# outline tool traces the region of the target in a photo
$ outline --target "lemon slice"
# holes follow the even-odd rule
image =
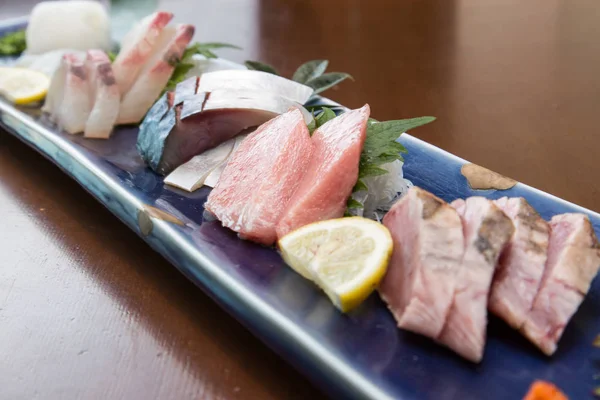
[[[393,248],[393,242],[390,233],[384,225],[362,217],[348,217],[312,223],[287,234],[279,240],[278,244],[285,262],[299,274],[320,286],[337,308],[346,312],[358,306],[374,291],[385,274]]]
[[[0,94],[4,95],[11,102],[22,105],[40,101],[46,96],[50,83],[50,79],[44,74],[40,72],[24,68],[0,67]]]

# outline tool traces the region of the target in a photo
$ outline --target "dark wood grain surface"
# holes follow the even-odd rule
[[[600,112],[600,16],[595,0],[468,1],[320,0],[233,0],[207,1],[180,0],[161,3],[161,7],[177,12],[177,20],[196,23],[198,41],[224,41],[243,45],[244,51],[223,51],[222,55],[233,60],[258,59],[272,64],[288,77],[299,64],[309,59],[328,58],[332,69],[350,72],[356,80],[326,94],[351,108],[370,103],[373,116],[380,120],[433,114],[439,120],[412,133],[418,137],[469,160],[593,210],[600,211],[600,134],[597,123]],[[321,393],[218,307],[56,167],[12,137],[0,131],[0,399],[63,399],[86,398],[138,399],[162,398],[242,399],[319,398]],[[1,1],[2,19],[26,13],[29,2]]]

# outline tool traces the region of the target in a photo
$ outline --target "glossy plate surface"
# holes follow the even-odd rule
[[[376,294],[357,310],[347,315],[340,314],[314,286],[286,267],[275,250],[240,240],[217,222],[203,222],[203,204],[208,193],[208,187],[189,194],[165,186],[161,178],[146,167],[135,150],[137,128],[118,128],[109,141],[89,140],[59,132],[35,110],[17,109],[0,99],[0,121],[3,127],[59,166],[157,251],[268,345],[336,398],[451,399],[521,399],[534,379],[553,381],[573,399],[589,398],[595,384],[594,375],[600,373],[600,351],[592,348],[592,341],[600,331],[600,280],[596,280],[588,296],[567,328],[556,354],[551,359],[544,356],[519,335],[494,318],[490,322],[485,357],[480,366],[474,366],[424,338],[398,330],[391,315]],[[407,147],[405,174],[413,183],[449,201],[475,195],[496,198],[504,196],[524,196],[546,219],[563,212],[583,212],[589,215],[596,231],[600,235],[600,215],[521,184],[504,191],[472,191],[460,170],[465,161],[409,135],[403,135],[400,141]]]

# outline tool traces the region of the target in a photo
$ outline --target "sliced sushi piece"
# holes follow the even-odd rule
[[[118,120],[118,124],[138,123],[158,98],[166,85],[173,71],[175,62],[180,59],[185,49],[194,35],[194,27],[190,25],[179,25],[174,32],[168,27],[163,29],[156,46],[158,50],[154,52],[144,66],[130,90],[123,94]]]
[[[86,58],[86,52],[72,49],[57,49],[41,54],[24,54],[15,61],[13,66],[17,67],[31,69],[43,73],[50,78],[52,77],[61,64],[64,55],[70,53],[75,55],[79,58]]]
[[[72,54],[64,55],[60,66],[53,76],[43,109],[46,112],[50,114],[51,120],[68,133],[74,134],[83,132],[92,108],[92,101],[88,76],[85,66],[84,60]]]
[[[241,134],[232,139],[235,141],[233,150],[232,151],[228,158],[212,171],[206,178],[204,182],[204,185],[209,187],[214,188],[218,182],[222,173],[226,166],[231,156],[237,149],[242,142],[248,135],[246,134]]]
[[[173,96],[173,107],[168,112],[164,110],[167,98],[162,99],[151,109],[140,129],[138,140],[138,149],[143,158],[153,170],[161,174],[167,174],[193,157],[230,139],[251,127],[256,127],[294,107],[307,119],[313,117],[298,103],[267,93],[255,93],[236,91],[226,92],[220,91],[190,95],[190,91],[193,86],[193,79],[179,83]],[[155,122],[146,124],[146,120]]]
[[[72,0],[74,1],[46,1],[40,2],[32,9],[26,30],[27,54],[41,54],[60,49],[71,49],[83,51],[94,49],[108,50],[110,46],[110,24],[107,11],[100,2],[94,1]]]
[[[86,63],[86,69],[88,74],[90,87],[90,93],[93,100],[93,107],[86,123],[84,131],[84,136],[90,138],[100,138],[105,139],[109,138],[118,115],[120,103],[120,93],[112,69],[110,60],[105,52],[98,50],[91,50],[87,52]]]
[[[288,99],[298,103],[303,104],[312,96],[315,90],[310,87],[288,79],[272,74],[260,71],[250,70],[225,70],[205,73],[201,75],[198,92],[211,92],[217,90],[236,90],[253,91],[271,93]]]
[[[461,267],[458,272],[453,302],[444,327],[438,341],[444,344],[466,359],[475,362],[480,362],[482,358],[486,339],[487,315],[487,305],[488,295],[493,276],[500,253],[514,232],[514,227],[510,219],[491,201],[482,197],[472,197],[465,200],[460,199],[451,203],[461,216],[463,232],[465,240],[465,250],[463,255]]]
[[[418,333],[434,339],[438,338],[445,324],[453,299],[459,271],[462,267],[462,260],[465,246],[461,220],[456,210],[442,200],[430,193],[417,187],[412,187],[405,196],[398,201],[384,217],[383,222],[390,232],[394,241],[394,248],[387,272],[380,285],[379,292],[394,316],[400,328]]]
[[[157,50],[156,46],[159,44],[163,31],[173,17],[173,13],[158,11],[146,17],[133,27],[122,40],[121,49],[113,64],[114,73],[121,93],[124,94],[131,88],[143,68]]]
[[[312,140],[315,145],[315,150],[310,165],[288,207],[283,214],[277,226],[277,233],[280,238],[286,234],[304,225],[322,220],[338,218],[343,216],[348,199],[358,178],[358,170],[360,157],[366,136],[366,126],[370,111],[369,104],[361,108],[347,112],[331,120],[320,127],[313,133]]]
[[[205,180],[209,174],[226,161],[234,147],[236,139],[231,139],[214,148],[208,150],[194,157],[189,161],[181,165],[172,172],[164,179],[164,183],[190,192],[194,191],[203,185]]]
[[[531,310],[528,315],[522,329],[523,334],[547,355],[553,354],[566,326],[581,304],[600,268],[600,246],[587,215],[571,213],[554,216],[550,222],[551,231],[548,249],[548,257],[542,281]]]
[[[531,206],[522,198],[510,198],[504,197],[494,202],[511,219],[515,228],[515,233],[501,254],[492,285],[488,305],[489,310],[504,320],[515,329],[519,329],[523,324],[530,309],[542,278],[547,258],[549,234],[549,226]]]
[[[302,114],[298,109],[293,109],[261,125],[242,142],[227,164],[216,187],[212,190],[205,205],[206,209],[217,217],[224,226],[240,234],[243,238],[267,245],[273,244],[277,238],[275,229],[277,222],[304,175],[311,158],[314,146]]]

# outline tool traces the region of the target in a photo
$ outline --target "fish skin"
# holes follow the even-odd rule
[[[411,187],[406,195],[396,202],[385,216],[382,223],[390,230],[394,243],[394,247],[387,271],[379,287],[379,293],[393,315],[399,327],[434,339],[438,338],[445,324],[454,296],[454,291],[464,252],[464,238],[461,220],[456,210],[439,198],[419,187]]]
[[[61,65],[54,74],[52,81],[46,100],[43,111],[50,113],[51,120],[68,133],[74,134],[83,132],[92,108],[92,100],[90,94],[90,89],[88,76],[83,59],[73,54],[65,54],[62,59]]]
[[[465,249],[460,268],[457,273],[457,284],[455,288],[454,298],[444,327],[437,341],[447,346],[466,359],[476,363],[482,361],[486,339],[487,317],[487,301],[491,283],[500,253],[514,232],[514,227],[509,217],[489,200],[485,198],[475,196],[464,200],[460,199],[452,202],[451,206],[457,210],[461,218],[465,242]]]
[[[91,50],[87,52],[86,63],[86,68],[88,73],[91,95],[94,100],[92,109],[85,126],[84,133],[84,137],[93,138],[108,139],[111,133],[119,112],[120,102],[120,93],[115,79],[110,60],[105,52],[98,50]]]
[[[124,124],[139,123],[163,90],[169,79],[173,71],[176,60],[180,59],[185,49],[190,42],[194,34],[195,28],[191,25],[182,24],[177,27],[173,37],[170,37],[173,33],[166,29],[162,33],[164,36],[161,40],[167,44],[160,48],[148,62],[129,91],[123,95],[118,120],[118,124]]]
[[[277,229],[277,234],[279,238],[296,229],[313,222],[329,219],[342,217],[346,209],[346,204],[357,181],[360,157],[366,137],[366,126],[371,107],[367,104],[361,108],[347,112],[329,121],[317,129],[312,136],[312,140],[315,145],[315,149],[311,163],[289,205],[278,224]]]
[[[600,245],[588,217],[584,214],[569,213],[554,216],[550,222],[551,231],[548,249],[548,256],[543,278],[530,311],[523,325],[521,331],[527,338],[547,355],[551,356],[556,350],[565,328],[583,301],[600,267]]]
[[[161,35],[164,29],[173,18],[173,14],[168,12],[158,11],[146,17],[127,34],[122,42],[121,50],[117,56],[113,63],[113,69],[119,88],[121,94],[126,93],[133,85],[140,72],[146,63],[150,58]]]
[[[297,109],[293,109],[266,122],[244,140],[230,158],[216,186],[211,192],[204,208],[215,215],[225,227],[239,233],[241,237],[264,245],[272,245],[277,239],[276,224],[297,187],[309,164],[314,146],[301,112]]]

